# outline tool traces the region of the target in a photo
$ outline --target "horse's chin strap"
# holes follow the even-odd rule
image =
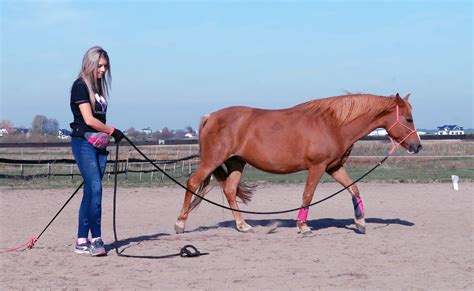
[[[388,136],[391,142],[392,146],[391,151],[390,149],[389,155],[391,155],[397,148],[399,146],[411,135],[414,133],[417,133],[416,129],[412,129],[404,124],[400,122],[399,107],[399,105],[397,105],[396,108],[396,122],[388,129],[387,130]],[[404,127],[410,131],[401,141],[397,143],[397,141],[393,138],[390,136],[389,131],[398,124]]]

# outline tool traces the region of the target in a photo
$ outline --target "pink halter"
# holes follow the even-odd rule
[[[396,140],[391,137],[390,134],[388,136],[391,142],[392,146],[391,151],[390,149],[389,155],[391,155],[401,143],[403,143],[411,134],[416,133],[417,133],[416,129],[414,130],[405,125],[400,122],[399,107],[399,105],[397,105],[396,108],[396,122],[391,126],[387,129],[387,133],[394,127],[398,124],[404,127],[410,131],[407,136],[404,137],[401,141],[397,143]]]

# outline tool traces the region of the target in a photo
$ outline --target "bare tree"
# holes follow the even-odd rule
[[[161,131],[161,138],[164,139],[169,139],[173,138],[173,133],[167,128],[169,127],[164,127]]]
[[[127,131],[127,136],[133,140],[137,140],[138,137],[140,133],[133,127],[130,127]]]
[[[59,124],[57,120],[53,118],[49,119],[48,117],[41,115],[36,115],[33,119],[32,124],[32,128],[31,126],[30,133],[33,135],[47,134],[52,135],[57,135],[57,134],[59,130]]]
[[[43,128],[46,122],[47,118],[46,116],[40,115],[35,115],[33,119],[31,128],[30,130],[30,134],[33,135],[38,135],[43,134]]]
[[[13,123],[9,120],[0,120],[0,128],[5,128],[5,129],[13,127]]]
[[[188,133],[184,130],[176,130],[174,134],[174,138],[178,139],[182,139],[184,138],[186,133]]]
[[[46,123],[45,126],[44,133],[47,134],[57,136],[59,129],[59,124],[57,120],[53,118],[48,118]]]
[[[190,126],[189,125],[184,128],[184,129],[186,133],[195,133],[194,129]]]

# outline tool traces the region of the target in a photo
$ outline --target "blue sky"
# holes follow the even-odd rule
[[[445,124],[456,124],[473,129],[473,7],[471,1],[42,1],[1,0],[1,80],[0,119],[9,119],[17,126],[30,127],[35,114],[41,114],[58,120],[61,127],[66,128],[73,118],[69,108],[70,88],[79,71],[83,55],[90,46],[99,45],[107,50],[111,59],[113,82],[108,114],[108,123],[121,129],[150,127],[154,129],[197,127],[200,116],[227,106],[242,105],[271,109],[288,107],[312,99],[361,92],[383,95],[410,93],[417,128],[433,128]]]

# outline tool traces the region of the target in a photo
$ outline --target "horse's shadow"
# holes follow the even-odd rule
[[[351,230],[357,233],[359,232],[354,225],[354,219],[343,219],[324,218],[320,219],[307,221],[307,225],[314,231],[331,228],[341,228]],[[121,250],[123,251],[129,247],[134,243],[139,243],[147,241],[158,240],[162,237],[172,235],[167,233],[156,233],[156,234],[137,236],[119,240],[116,242],[105,245],[107,251],[117,248],[125,247]],[[296,228],[296,221],[293,219],[263,219],[257,220],[253,219],[249,219],[245,221],[253,227],[272,227],[276,226],[279,228]],[[385,227],[392,225],[399,225],[411,227],[411,226],[416,225],[412,222],[396,218],[385,219],[381,218],[366,218],[366,224],[379,224],[375,228]],[[185,232],[187,233],[208,231],[209,230],[221,228],[235,228],[235,220],[227,220],[212,226],[202,226]]]
[[[330,228],[342,228],[351,230],[359,234],[359,232],[355,226],[353,219],[343,219],[324,218],[320,219],[307,221],[307,225],[314,231]],[[265,219],[257,220],[249,219],[245,221],[250,225],[254,227],[258,226],[265,227],[292,228],[296,228],[296,220],[292,219]],[[415,223],[397,218],[388,219],[378,218],[366,218],[365,220],[367,224],[377,224],[381,225],[374,228],[385,227],[394,224],[411,227]],[[188,232],[197,232],[220,228],[235,228],[235,220],[227,220],[219,223],[213,226],[201,226]]]

